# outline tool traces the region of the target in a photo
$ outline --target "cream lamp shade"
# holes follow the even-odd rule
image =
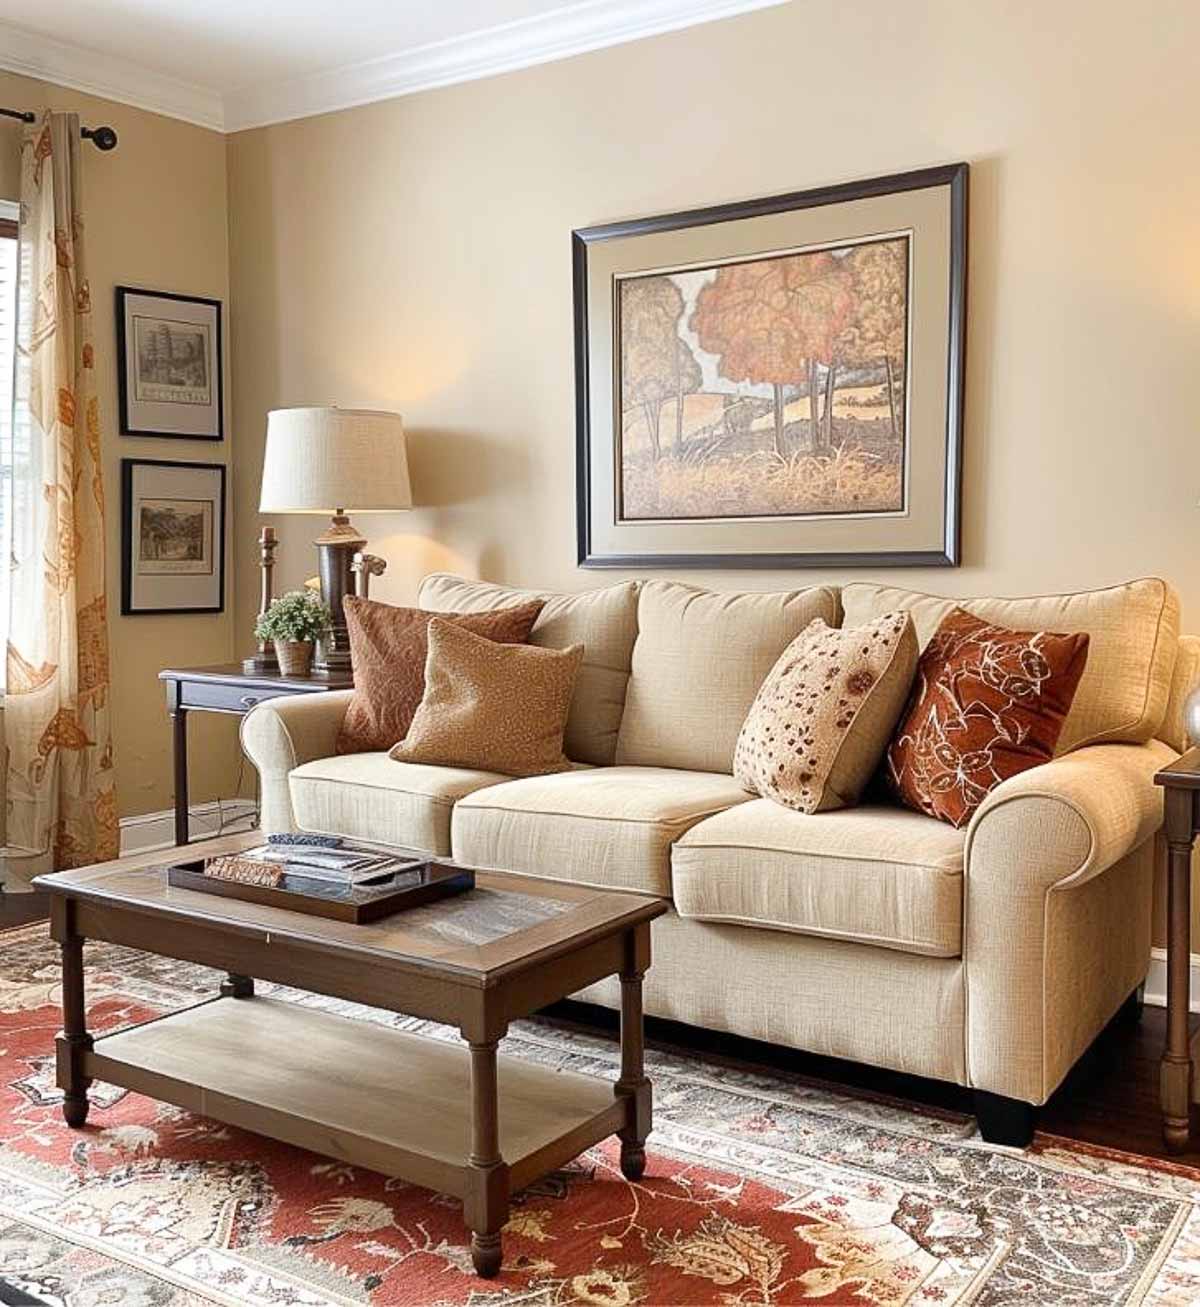
[[[331,407],[297,407],[269,412],[259,511],[271,513],[305,513],[331,515],[340,512],[383,512],[410,509],[412,502],[403,423],[399,413]]]

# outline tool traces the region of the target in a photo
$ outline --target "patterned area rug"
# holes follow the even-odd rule
[[[1200,1174],[1042,1139],[1027,1154],[983,1146],[970,1121],[846,1095],[804,1080],[652,1051],[657,1118],[644,1181],[624,1181],[612,1145],[600,1146],[515,1199],[500,1278],[487,1283],[473,1276],[459,1206],[421,1189],[275,1143],[110,1087],[95,1086],[90,1124],[74,1133],[60,1119],[51,1048],[58,1021],[57,957],[42,925],[0,934],[0,1282],[54,1307],[180,1307],[211,1303],[277,1307],[335,1304],[428,1304],[531,1307],[794,1303],[1108,1307],[1136,1303],[1175,1307],[1200,1302]],[[96,1032],[140,1021],[210,995],[218,977],[201,968],[99,944],[88,947],[90,1021]],[[613,1041],[540,1021],[516,1026],[504,1050],[541,1063],[616,1079],[618,1054]],[[264,985],[263,992],[446,1039],[456,1037],[444,1028]]]

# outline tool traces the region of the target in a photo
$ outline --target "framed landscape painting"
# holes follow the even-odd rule
[[[967,164],[958,164],[789,195],[586,229],[573,232],[577,395],[577,497],[579,564],[586,567],[673,566],[955,565],[959,560],[959,501],[966,279]]]
[[[119,410],[121,434],[222,441],[223,426],[221,302],[207,298],[116,287]]]
[[[221,464],[122,459],[122,614],[201,612],[224,611],[225,466]]]

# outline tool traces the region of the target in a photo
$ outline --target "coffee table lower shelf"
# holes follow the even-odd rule
[[[221,998],[100,1038],[81,1061],[84,1074],[278,1140],[459,1197],[467,1194],[472,1125],[469,1053],[465,1045],[414,1035],[264,997]],[[508,1167],[509,1191],[518,1190],[626,1125],[627,1101],[615,1096],[612,1083],[502,1057],[498,1059],[500,1153]]]

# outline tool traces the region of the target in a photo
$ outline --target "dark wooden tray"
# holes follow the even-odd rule
[[[359,924],[370,922],[403,910],[474,888],[475,877],[472,869],[434,861],[417,861],[380,883],[353,887],[293,874],[284,875],[277,887],[263,886],[205,876],[203,859],[168,867],[169,886],[281,908],[310,915]]]

